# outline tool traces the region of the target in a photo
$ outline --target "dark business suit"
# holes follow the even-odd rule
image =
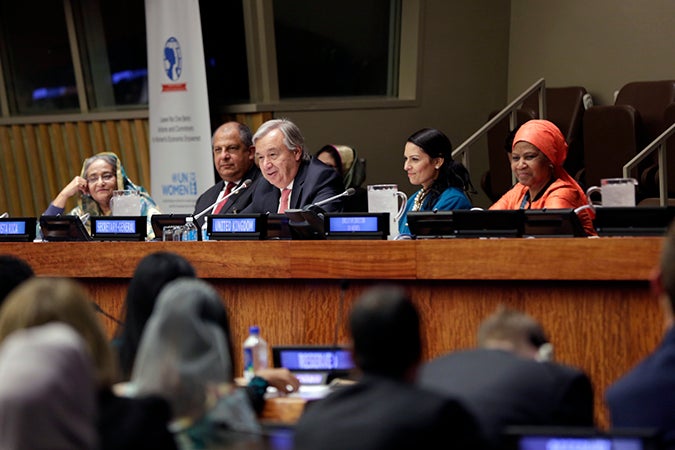
[[[244,208],[250,204],[257,186],[262,178],[259,168],[254,164],[245,174],[240,183],[248,179],[252,180],[251,186],[239,192],[228,199],[223,208],[219,213],[221,214],[241,212]],[[194,214],[198,214],[211,205],[217,200],[220,193],[224,187],[224,181],[222,179],[206,191],[197,199]],[[197,226],[201,228],[207,215],[213,213],[212,210],[197,220]]]
[[[343,183],[338,173],[333,169],[315,158],[308,162],[303,160],[294,179],[290,202],[290,209],[301,209],[306,206],[339,194],[344,191]],[[251,204],[245,208],[243,212],[250,213],[277,213],[280,199],[280,190],[263,178],[255,191]],[[325,212],[342,212],[342,200],[338,199],[321,206]]]
[[[658,348],[635,367],[607,389],[606,400],[610,414],[610,420],[612,427],[630,427],[658,429],[662,433],[665,444],[663,448],[675,448],[675,328],[671,328],[667,333]]]
[[[590,380],[584,373],[576,369],[558,364],[525,359],[507,351],[487,349],[476,349],[451,353],[437,358],[425,364],[420,371],[418,379],[420,385],[461,400],[475,415],[483,428],[483,432],[494,446],[500,446],[500,437],[505,426],[524,425],[593,426],[593,392]]]
[[[480,449],[482,445],[476,422],[463,406],[451,399],[447,399],[413,385],[385,378],[369,376],[356,384],[340,388],[326,398],[309,403],[295,427],[294,444],[296,450],[348,450],[445,449]]]

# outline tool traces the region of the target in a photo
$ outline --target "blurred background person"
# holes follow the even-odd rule
[[[400,287],[380,286],[368,290],[358,299],[349,316],[349,323],[354,364],[363,373],[355,384],[341,387],[323,399],[315,401],[307,405],[295,428],[294,442],[296,450],[315,449],[329,450],[346,449],[403,449],[430,448],[481,449],[482,443],[475,420],[461,404],[414,385],[414,381],[422,352],[419,315],[411,300]]]
[[[84,339],[94,364],[95,391],[97,403],[97,427],[101,449],[175,449],[176,445],[172,434],[167,427],[171,415],[168,403],[160,397],[147,397],[132,399],[116,396],[112,389],[113,383],[119,378],[115,358],[88,294],[80,284],[70,279],[36,277],[25,282],[9,295],[0,311],[0,343],[15,331],[59,321],[70,326]]]
[[[589,208],[586,194],[576,181],[567,173],[563,166],[567,156],[568,146],[563,135],[555,124],[546,120],[531,120],[520,126],[515,134],[511,151],[508,155],[512,171],[518,182],[489,208],[506,210],[529,209],[562,209],[587,207],[577,213],[587,235],[597,235],[593,225],[593,217]]]
[[[99,439],[95,425],[97,414],[94,371],[90,355],[82,338],[66,324],[53,323],[14,332],[3,341],[0,347],[0,447],[4,450],[66,449],[79,450],[95,450],[99,448]]]
[[[251,183],[247,188],[215,206],[208,214],[222,214],[239,212],[250,203],[260,178],[260,169],[255,165],[251,130],[244,124],[232,121],[223,124],[217,128],[212,137],[212,149],[214,166],[220,178],[216,184],[200,195],[196,202],[194,214],[200,213],[238,187],[243,181],[250,179]],[[197,226],[201,228],[205,219],[205,215],[197,219]]]
[[[87,158],[84,162],[80,175],[73,178],[70,183],[63,188],[42,215],[56,215],[63,214],[68,200],[78,194],[77,206],[67,214],[83,217],[87,214],[91,216],[108,216],[112,215],[111,200],[114,190],[129,190],[139,192],[141,204],[141,215],[147,217],[147,240],[154,239],[154,232],[151,225],[151,216],[160,212],[155,202],[143,187],[135,184],[128,178],[119,158],[116,154],[109,152],[102,152]],[[90,231],[89,222],[85,221],[86,229]]]
[[[653,270],[651,281],[652,291],[660,301],[664,314],[665,333],[662,342],[653,352],[631,370],[609,387],[606,392],[606,402],[609,409],[611,427],[658,429],[663,441],[661,449],[675,449],[675,268],[675,221],[670,227],[663,245],[659,266]]]
[[[344,212],[368,212],[367,193],[366,189],[361,186],[365,179],[365,159],[359,158],[355,149],[345,145],[339,145],[329,144],[324,146],[316,152],[315,157],[335,169],[342,178],[345,189],[352,188],[356,191],[353,195],[342,198]]]
[[[24,281],[34,276],[34,272],[29,263],[22,259],[13,255],[0,255],[0,307],[10,292]]]
[[[445,211],[457,209],[470,209],[472,205],[468,194],[475,191],[471,182],[468,170],[460,163],[452,159],[452,144],[445,134],[434,128],[424,128],[414,133],[407,139],[404,150],[404,169],[411,184],[422,188],[409,197],[405,210],[399,222],[399,234],[410,234],[407,222],[407,214],[411,211]]]
[[[173,415],[172,427],[178,434],[180,448],[203,448],[216,442],[232,442],[250,438],[261,433],[261,428],[249,399],[244,390],[234,384],[231,335],[227,313],[219,295],[207,282],[194,278],[181,278],[168,283],[158,297],[156,306],[144,330],[128,390],[131,395],[161,395],[172,405]]]
[[[260,183],[254,194],[253,201],[244,211],[258,213],[283,213],[287,209],[301,209],[315,203],[332,197],[344,192],[343,181],[336,171],[311,156],[305,146],[304,138],[298,126],[286,119],[273,119],[262,124],[253,137],[256,158],[265,181]],[[342,199],[337,199],[320,206],[327,212],[342,212]]]
[[[421,386],[461,400],[477,417],[486,436],[494,448],[502,446],[501,437],[505,427],[513,425],[547,425],[592,427],[594,423],[593,385],[587,375],[578,369],[549,361],[553,351],[541,325],[530,316],[519,311],[501,308],[481,323],[478,332],[478,348],[453,352],[436,358],[423,365],[418,381]]]
[[[340,154],[336,147],[332,145],[326,145],[316,152],[315,157],[325,164],[331,167],[337,171],[341,178],[344,176],[342,161]]]

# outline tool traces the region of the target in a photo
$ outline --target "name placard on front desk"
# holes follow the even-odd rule
[[[389,213],[326,213],[324,216],[324,227],[327,239],[387,239],[389,232]]]
[[[147,234],[147,220],[145,216],[90,216],[91,226],[91,237],[95,240],[118,241],[144,241]]]
[[[212,215],[207,217],[207,233],[210,240],[254,240],[265,239],[267,228],[267,216],[264,214],[225,214],[221,215]]]
[[[19,218],[4,218],[0,219],[0,241],[7,242],[29,242],[34,240],[36,235],[36,229],[37,219],[34,217],[21,217]]]

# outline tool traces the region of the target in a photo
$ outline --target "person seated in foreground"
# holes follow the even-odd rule
[[[7,337],[0,346],[0,448],[5,450],[52,449],[97,450],[99,441],[95,427],[96,410],[93,365],[83,339],[66,324],[52,323],[24,330],[18,330]]]
[[[23,282],[34,276],[34,271],[28,262],[20,258],[13,255],[0,255],[0,307],[9,293]]]
[[[156,305],[143,333],[128,389],[129,395],[158,395],[167,399],[172,407],[173,415],[171,427],[175,432],[181,449],[201,448],[210,445],[249,440],[261,434],[261,428],[245,390],[235,385],[232,359],[233,355],[229,319],[221,298],[215,289],[205,281],[194,278],[179,278],[167,284],[158,297]]]
[[[256,190],[251,204],[241,212],[248,213],[283,213],[288,209],[302,209],[322,200],[326,200],[343,192],[344,188],[342,179],[336,171],[311,155],[306,149],[303,135],[297,125],[286,119],[274,119],[263,123],[256,132],[253,137],[256,158],[265,181],[261,181]],[[339,198],[322,205],[321,209],[327,212],[342,212],[342,200]]]
[[[73,328],[84,339],[93,361],[95,386],[91,388],[98,405],[95,417],[100,450],[134,449],[176,450],[176,443],[168,427],[170,412],[168,403],[160,397],[147,397],[132,399],[116,396],[111,387],[118,377],[116,361],[104,331],[94,309],[92,301],[83,287],[71,279],[35,277],[25,282],[9,295],[0,312],[0,343],[16,331],[55,322],[65,323]]]
[[[78,195],[77,206],[68,213],[82,218],[86,216],[108,216],[112,215],[111,200],[114,190],[129,190],[139,192],[141,207],[140,216],[147,216],[147,240],[151,240],[155,237],[151,222],[151,216],[160,212],[155,202],[143,187],[135,184],[128,178],[119,158],[116,154],[109,152],[102,152],[89,157],[84,161],[80,175],[75,177],[63,188],[42,215],[58,215],[63,214],[68,200],[72,197]],[[89,222],[83,219],[86,229],[90,231]]]
[[[196,272],[191,263],[181,255],[171,252],[160,251],[146,255],[138,264],[131,279],[123,307],[124,320],[122,325],[118,329],[113,343],[118,352],[122,378],[124,382],[130,380],[142,334],[153,311],[158,297],[163,288],[172,281],[179,278],[196,278]],[[255,376],[247,388],[248,393],[257,413],[261,412],[264,406],[264,394],[268,386],[273,386],[282,394],[297,391],[300,384],[299,380],[286,368],[268,368],[256,371]],[[123,393],[124,385],[117,385]]]
[[[664,337],[659,346],[631,370],[610,386],[607,390],[605,396],[610,415],[610,423],[612,427],[623,428],[649,428],[658,430],[661,434],[662,449],[675,449],[675,274],[675,221],[670,226],[663,244],[659,265],[653,270],[651,280],[652,291],[661,303],[664,317]]]
[[[460,163],[452,159],[452,144],[445,134],[439,130],[431,128],[424,128],[412,134],[406,141],[404,152],[404,169],[408,176],[410,183],[422,187],[409,198],[402,216],[399,222],[399,233],[402,235],[410,233],[407,221],[407,214],[411,211],[446,211],[458,209],[470,209],[472,205],[469,196],[469,192],[475,192],[467,169]]]
[[[426,448],[480,449],[483,444],[475,419],[459,402],[441,396],[414,385],[414,381],[422,350],[419,315],[411,300],[399,287],[379,286],[369,290],[360,297],[350,313],[349,320],[354,364],[363,373],[356,383],[338,389],[322,399],[307,404],[295,428],[294,444],[297,450],[321,449],[326,450],[356,449],[367,450],[381,449],[385,450]]]
[[[594,426],[593,391],[591,382],[586,374],[577,369],[549,361],[552,354],[552,348],[540,324],[531,317],[518,311],[502,308],[483,321],[478,331],[478,348],[452,352],[427,362],[420,371],[418,382],[422,386],[463,401],[478,419],[493,448],[502,446],[501,437],[505,427],[513,425],[549,425],[590,427]]]
[[[522,125],[515,134],[509,157],[511,169],[518,182],[488,209],[494,210],[541,209],[575,209],[584,207],[577,213],[587,235],[597,235],[593,225],[593,219],[585,192],[563,167],[568,151],[568,146],[563,135],[555,124],[546,120],[530,120]]]
[[[163,287],[169,282],[182,277],[196,277],[196,271],[190,262],[184,257],[176,253],[164,251],[159,251],[147,255],[140,260],[135,269],[129,284],[123,306],[123,323],[118,327],[113,343],[118,355],[122,380],[126,381],[130,379],[134,361],[144,328],[155,306],[156,300]]]

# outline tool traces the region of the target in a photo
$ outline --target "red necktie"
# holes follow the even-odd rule
[[[222,201],[214,208],[214,210],[212,214],[219,214],[228,200],[226,199]],[[231,182],[226,182],[226,189],[225,189],[223,197],[227,196],[231,192],[233,183]]]
[[[283,214],[286,210],[288,206],[289,202],[289,197],[291,190],[291,189],[286,188],[282,190],[281,195],[278,213]]]

